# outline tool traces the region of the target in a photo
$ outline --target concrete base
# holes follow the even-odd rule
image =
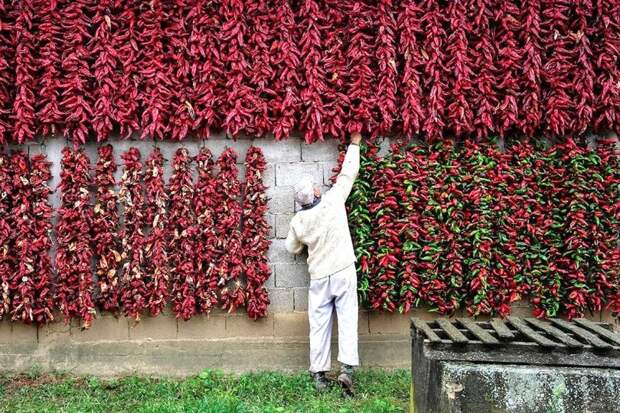
[[[184,376],[196,374],[205,369],[221,369],[226,371],[239,372],[258,370],[283,370],[290,371],[308,369],[308,340],[300,338],[286,338],[258,337],[241,339],[237,338],[205,340],[198,339],[109,341],[78,343],[57,343],[45,346],[8,344],[0,344],[0,364],[5,372],[23,372],[35,367],[44,371],[60,371],[83,375],[114,376],[134,373],[161,376]],[[360,349],[363,367],[410,368],[410,344],[408,336],[387,336],[383,337],[367,337],[360,340]],[[334,361],[337,353],[337,346],[333,344]]]

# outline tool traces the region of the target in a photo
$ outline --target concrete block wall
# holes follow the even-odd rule
[[[45,371],[62,370],[82,374],[111,375],[131,373],[174,375],[195,374],[208,367],[236,371],[267,369],[301,370],[308,367],[308,328],[307,307],[309,278],[305,255],[292,256],[285,250],[284,243],[295,208],[292,187],[303,174],[311,174],[326,190],[338,157],[337,141],[306,145],[299,137],[280,142],[269,139],[243,139],[233,141],[223,136],[216,136],[205,143],[190,140],[182,143],[157,142],[168,161],[179,146],[185,146],[194,155],[204,143],[217,156],[227,147],[231,147],[238,153],[239,179],[243,181],[245,156],[250,144],[263,148],[268,164],[264,177],[270,199],[267,219],[271,226],[272,244],[268,253],[272,275],[267,284],[271,301],[269,317],[256,321],[249,320],[242,308],[235,315],[216,310],[208,317],[197,316],[187,322],[179,321],[169,311],[156,318],[145,317],[138,323],[123,317],[117,318],[109,314],[100,314],[89,330],[82,331],[77,323],[64,324],[59,313],[55,323],[40,328],[0,320],[0,371],[24,371],[36,365]],[[423,309],[416,309],[406,315],[360,311],[359,326],[362,365],[389,368],[410,368],[409,318],[413,316],[431,319],[435,316]],[[19,146],[31,153],[45,152],[53,163],[51,188],[56,188],[59,181],[61,152],[66,143],[63,138]],[[152,142],[130,141],[114,139],[115,155],[120,166],[120,154],[132,146],[138,146],[145,160],[154,146]],[[531,312],[525,303],[516,303],[514,311],[516,316],[530,316]],[[88,144],[87,148],[92,164],[96,162],[97,144]],[[613,322],[609,312],[593,315],[594,320]],[[166,181],[171,174],[171,162],[167,162],[164,174]],[[54,206],[59,205],[59,193],[53,193],[51,200]],[[335,324],[333,337],[335,342],[337,328]],[[337,352],[335,346],[332,353],[335,360]],[[118,180],[122,174],[119,166]]]

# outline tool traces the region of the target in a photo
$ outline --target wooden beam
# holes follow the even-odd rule
[[[601,350],[609,350],[613,348],[613,346],[607,342],[603,341],[596,336],[585,329],[581,328],[574,324],[560,319],[552,319],[551,321],[555,324],[562,328],[571,332],[590,343],[594,347]]]
[[[411,321],[414,328],[419,331],[423,333],[428,340],[432,343],[438,343],[442,341],[440,337],[433,331],[426,321],[416,318],[412,318]]]
[[[549,348],[558,347],[564,347],[564,345],[550,340],[534,331],[528,326],[520,318],[512,317],[507,318],[511,324],[519,331],[524,335],[538,344],[543,347]]]
[[[460,344],[464,344],[469,341],[467,337],[463,334],[448,320],[443,318],[436,319],[436,323],[443,329],[453,342]]]
[[[526,321],[533,326],[538,328],[544,331],[566,345],[571,348],[583,348],[584,344],[572,338],[562,331],[554,327],[548,322],[542,321],[538,319],[534,318],[527,318]]]
[[[492,336],[486,331],[471,320],[463,318],[459,318],[458,321],[462,325],[485,344],[488,345],[499,345],[500,343],[496,338]]]
[[[620,334],[614,332],[609,330],[604,327],[589,320],[582,318],[573,320],[578,324],[595,333],[606,338],[616,344],[620,345]]]
[[[514,333],[507,326],[502,319],[493,319],[490,323],[492,327],[501,339],[510,340],[514,339],[515,337]]]

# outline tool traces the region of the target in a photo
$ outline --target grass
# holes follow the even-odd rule
[[[195,377],[184,379],[154,378],[133,376],[111,379],[62,375],[43,375],[36,373],[14,376],[0,376],[0,412],[119,412],[123,411],[140,412],[174,412],[241,413],[252,412],[271,413],[302,412],[373,413],[406,412],[410,382],[410,372],[403,370],[388,372],[377,370],[360,370],[355,373],[356,395],[352,398],[343,398],[337,388],[323,394],[316,394],[308,373],[293,373],[265,372],[236,375],[227,374],[217,371],[206,371]]]

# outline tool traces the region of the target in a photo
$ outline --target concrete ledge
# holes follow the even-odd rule
[[[300,337],[276,338],[256,338],[186,339],[164,340],[128,340],[48,344],[44,346],[16,344],[0,344],[0,361],[3,372],[23,372],[36,365],[44,371],[62,371],[83,375],[112,376],[136,373],[140,374],[164,376],[184,376],[196,374],[205,369],[222,369],[227,371],[240,372],[260,370],[303,370],[308,368],[308,340]],[[401,368],[410,368],[410,342],[408,336],[376,337],[360,337],[360,356],[364,367]],[[337,346],[334,342],[332,346],[332,357],[336,364]]]

